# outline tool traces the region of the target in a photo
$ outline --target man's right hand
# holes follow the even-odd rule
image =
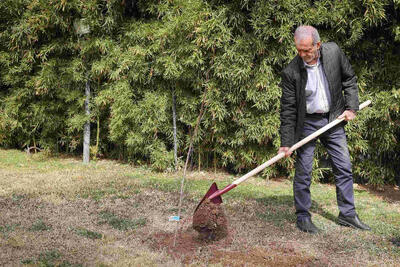
[[[289,157],[292,153],[293,152],[288,150],[291,148],[287,147],[280,147],[278,151],[278,155],[279,154],[282,152],[283,152],[285,153],[285,157]]]

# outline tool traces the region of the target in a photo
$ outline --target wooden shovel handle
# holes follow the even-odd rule
[[[344,118],[339,119],[338,117],[337,119],[328,124],[315,132],[301,140],[292,146],[289,150],[291,152],[295,151],[297,149],[323,133],[338,124],[344,120]],[[238,185],[261,171],[267,167],[273,164],[285,156],[285,152],[281,152],[266,162],[251,171],[234,181],[232,184],[237,185]],[[363,102],[359,107],[359,110],[361,110],[372,103],[371,102],[370,100]]]

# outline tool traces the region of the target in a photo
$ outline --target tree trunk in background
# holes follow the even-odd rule
[[[90,114],[90,110],[89,106],[90,98],[90,85],[89,80],[86,81],[85,94],[86,97],[85,102],[85,112],[87,116],[88,114],[88,119],[85,124],[84,127],[84,131],[83,150],[83,162],[84,164],[88,164],[90,159],[90,118],[89,120]]]
[[[179,169],[178,168],[177,148],[177,136],[176,119],[176,102],[175,89],[173,89],[172,92],[172,102],[173,120],[173,128],[174,146],[174,154],[175,166],[175,170]]]

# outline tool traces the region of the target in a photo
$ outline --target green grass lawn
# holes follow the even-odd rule
[[[190,257],[184,253],[178,256],[163,249],[155,249],[148,241],[157,242],[157,233],[173,233],[176,225],[168,221],[168,217],[176,214],[182,173],[156,173],[144,167],[135,167],[114,161],[100,160],[83,166],[80,159],[65,157],[51,157],[41,154],[28,155],[21,151],[0,149],[0,252],[0,265],[30,264],[36,266],[48,266],[67,263],[71,266],[88,265],[100,266],[149,265],[165,265],[170,266],[183,263],[187,265],[225,265],[240,266],[240,260],[252,257],[254,261],[259,253],[263,255],[253,265],[268,264],[262,260],[274,258],[277,265],[296,266],[288,261],[277,261],[292,256],[293,262],[300,259],[313,266],[352,266],[396,266],[400,250],[392,241],[400,237],[400,201],[388,201],[363,187],[355,185],[355,196],[357,211],[361,219],[372,227],[372,231],[365,232],[339,226],[336,220],[338,212],[334,185],[322,184],[312,184],[312,203],[313,222],[323,231],[319,235],[310,235],[299,232],[294,225],[295,220],[291,180],[265,180],[259,177],[253,177],[223,196],[224,205],[234,237],[229,244],[217,250],[233,253],[243,250],[245,254],[238,256],[235,262],[227,262],[227,254],[196,248]],[[220,189],[239,178],[225,173],[205,172],[191,172],[186,176],[182,216],[183,220],[190,220],[194,208],[215,180]],[[268,253],[273,256],[265,257]]]

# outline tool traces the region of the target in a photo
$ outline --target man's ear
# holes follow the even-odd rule
[[[321,42],[317,42],[316,45],[318,50],[319,50],[321,46]]]

